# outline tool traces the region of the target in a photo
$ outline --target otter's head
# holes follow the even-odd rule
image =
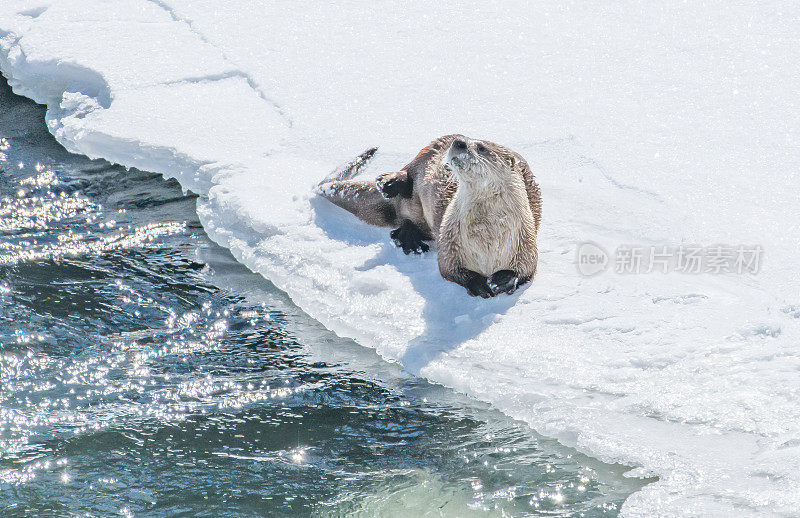
[[[488,189],[501,187],[512,179],[513,159],[498,146],[490,142],[470,139],[463,136],[457,136],[452,142],[450,148],[444,157],[444,165],[454,173],[460,184],[464,184],[474,189]]]

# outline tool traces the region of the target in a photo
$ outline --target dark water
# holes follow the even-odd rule
[[[528,427],[463,396],[407,374],[351,341],[339,339],[303,314],[270,283],[238,266],[227,252],[209,242],[196,218],[193,197],[184,195],[178,184],[155,175],[69,154],[46,132],[43,108],[12,94],[3,80],[0,89],[0,207],[0,516],[287,516],[294,515],[437,516],[503,515],[614,516],[625,497],[640,486],[621,477],[624,467],[604,465],[535,435]]]

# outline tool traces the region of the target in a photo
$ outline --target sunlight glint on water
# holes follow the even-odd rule
[[[289,515],[431,516],[616,515],[621,501],[641,484],[621,477],[626,468],[605,465],[533,434],[529,428],[469,399],[406,374],[350,341],[339,339],[300,312],[281,292],[235,263],[228,253],[209,242],[196,219],[193,198],[158,176],[68,154],[45,131],[42,108],[14,96],[2,85],[0,92],[0,226],[0,516],[151,516],[209,514],[216,516]]]
[[[185,227],[184,222],[152,223],[137,227],[130,226],[112,234],[97,233],[92,230],[113,229],[117,223],[112,219],[105,219],[101,205],[94,203],[77,192],[56,191],[58,180],[54,172],[37,163],[35,167],[37,174],[20,180],[20,187],[13,196],[6,196],[0,199],[0,231],[7,233],[22,231],[48,230],[50,224],[81,217],[82,233],[74,233],[72,229],[57,235],[54,243],[39,243],[36,233],[25,234],[26,239],[16,242],[12,240],[4,241],[1,246],[0,264],[12,264],[20,261],[55,260],[65,256],[76,256],[84,254],[101,254],[118,248],[139,247],[161,236],[181,232]],[[18,167],[24,170],[24,163],[19,162]]]

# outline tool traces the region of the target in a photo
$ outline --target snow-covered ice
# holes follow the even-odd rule
[[[5,0],[0,7],[0,68],[16,91],[47,105],[50,130],[71,151],[163,173],[201,195],[197,208],[207,232],[250,268],[264,275],[324,325],[425,377],[487,401],[539,431],[598,458],[639,466],[631,475],[660,477],[624,502],[626,516],[800,514],[800,281],[794,271],[800,246],[800,101],[800,5],[793,1],[653,3],[470,2],[336,3],[300,7],[292,2],[193,0]],[[536,282],[513,296],[478,301],[438,276],[434,254],[407,258],[390,243],[387,230],[371,228],[313,195],[311,187],[331,170],[374,144],[381,147],[370,173],[398,169],[435,136],[455,132],[501,142],[525,155],[542,185],[544,208]],[[612,250],[621,245],[760,245],[765,251],[758,275],[615,274],[581,277],[574,264],[577,247],[587,240]]]

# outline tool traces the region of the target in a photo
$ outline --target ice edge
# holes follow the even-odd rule
[[[10,56],[21,37],[13,33],[0,31],[0,71],[8,80],[14,92],[47,106],[48,128],[60,144],[70,151],[94,158],[101,158],[123,166],[155,171],[167,178],[174,177],[186,188],[206,197],[212,184],[198,180],[202,176],[207,178],[216,172],[224,172],[226,166],[196,160],[171,148],[146,145],[141,142],[119,139],[106,135],[96,134],[90,139],[78,139],[68,132],[63,131],[60,121],[69,117],[83,116],[92,111],[107,109],[113,101],[109,86],[99,72],[67,63],[30,63],[20,50],[13,64]],[[602,446],[581,440],[578,432],[545,423],[529,423],[536,431],[554,438],[566,445],[607,462],[623,462],[631,464],[643,464],[634,453],[618,451],[604,451]],[[254,271],[266,276],[244,253],[231,238],[209,226],[209,213],[204,213],[202,204],[197,208],[201,221],[211,239],[230,250],[237,259]],[[647,505],[633,510],[630,505],[631,500],[638,500],[673,474],[644,466],[633,471],[634,476],[659,476],[663,479],[628,497],[622,511],[627,516],[647,516]],[[359,336],[349,329],[322,321],[325,325],[338,334],[359,341]],[[68,94],[81,93],[95,102],[72,104],[68,103]],[[65,81],[49,83],[45,86],[33,80],[56,75],[69,79],[69,84]],[[243,75],[251,89],[266,102],[273,103],[254,86],[251,79]],[[226,77],[187,78],[181,81],[203,80],[215,81]],[[445,383],[452,388],[472,393],[452,383]],[[26,74],[25,68],[35,70],[34,74]],[[496,404],[501,411],[509,411]],[[281,283],[277,280],[276,284],[280,289]]]

